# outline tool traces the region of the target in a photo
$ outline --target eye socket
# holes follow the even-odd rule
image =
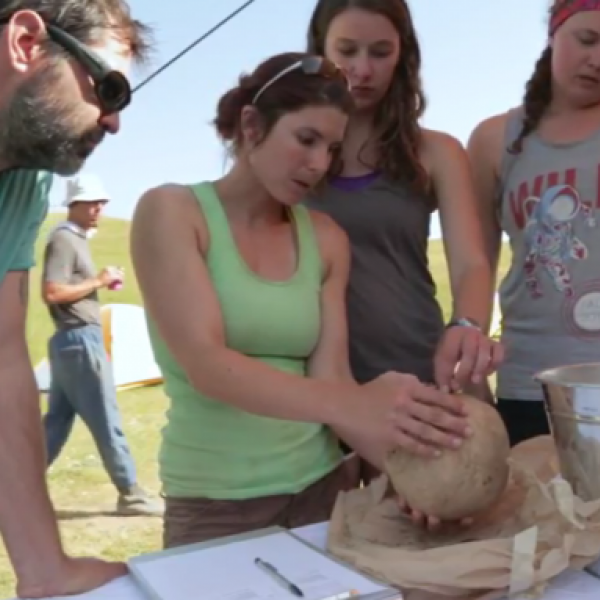
[[[583,45],[587,46],[591,46],[597,44],[600,40],[600,35],[595,31],[588,29],[576,31],[576,36],[579,42]]]
[[[315,136],[308,135],[304,134],[301,134],[297,136],[299,141],[302,145],[310,147],[311,146],[316,142],[316,140]]]

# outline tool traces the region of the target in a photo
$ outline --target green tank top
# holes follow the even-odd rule
[[[159,457],[160,474],[165,495],[173,497],[203,497],[217,499],[242,499],[300,492],[336,468],[342,460],[339,444],[329,428],[319,424],[279,420],[251,414],[201,394],[193,388],[149,319],[149,332],[156,360],[163,374],[166,393],[170,401]],[[310,216],[306,208],[299,206],[290,210],[299,243],[299,261],[296,273],[284,283],[266,280],[252,272],[238,251],[224,210],[212,184],[205,182],[191,187],[203,212],[208,229],[210,242],[206,262],[220,303],[228,347],[288,373],[306,377],[307,360],[317,343],[320,330],[320,299],[323,267]]]

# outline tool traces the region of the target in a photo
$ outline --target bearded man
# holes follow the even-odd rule
[[[141,62],[149,52],[149,29],[131,17],[125,0],[5,0],[0,3],[0,187],[0,529],[17,578],[17,595],[29,599],[79,594],[98,587],[125,573],[125,565],[88,558],[71,558],[64,551],[45,479],[46,464],[38,394],[25,336],[29,271],[32,266],[35,240],[48,209],[48,197],[53,173],[68,177],[78,172],[105,135],[119,132],[119,113],[129,104],[131,92],[126,74],[132,61]]]

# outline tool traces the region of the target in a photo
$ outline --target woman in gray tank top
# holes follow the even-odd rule
[[[492,265],[497,266],[502,231],[509,236],[512,258],[510,268],[499,289],[502,317],[502,339],[507,358],[498,373],[498,406],[514,443],[549,432],[541,388],[532,377],[537,371],[555,366],[600,361],[600,233],[597,213],[600,201],[600,1],[557,0],[550,10],[549,43],[543,52],[527,85],[522,106],[484,120],[474,131],[468,144],[479,196],[484,209],[489,255]]]
[[[350,340],[350,356],[354,377],[360,382],[370,381],[390,369],[415,375],[423,381],[456,388],[469,384],[482,385],[501,358],[501,349],[485,335],[491,313],[492,279],[484,248],[466,153],[457,140],[444,133],[422,129],[418,123],[426,107],[420,80],[420,51],[408,6],[404,0],[320,0],[313,13],[308,34],[309,52],[325,55],[343,67],[349,75],[357,111],[351,119],[342,151],[340,174],[308,201],[309,207],[329,213],[348,233],[352,250],[352,268],[347,299]],[[436,288],[429,269],[427,250],[432,211],[440,210],[453,290],[454,317],[447,330],[436,296]]]

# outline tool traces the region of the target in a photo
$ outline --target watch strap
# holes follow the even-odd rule
[[[447,329],[453,327],[459,326],[462,327],[469,327],[474,328],[481,331],[481,327],[475,320],[465,317],[453,317],[449,322],[446,327]]]

